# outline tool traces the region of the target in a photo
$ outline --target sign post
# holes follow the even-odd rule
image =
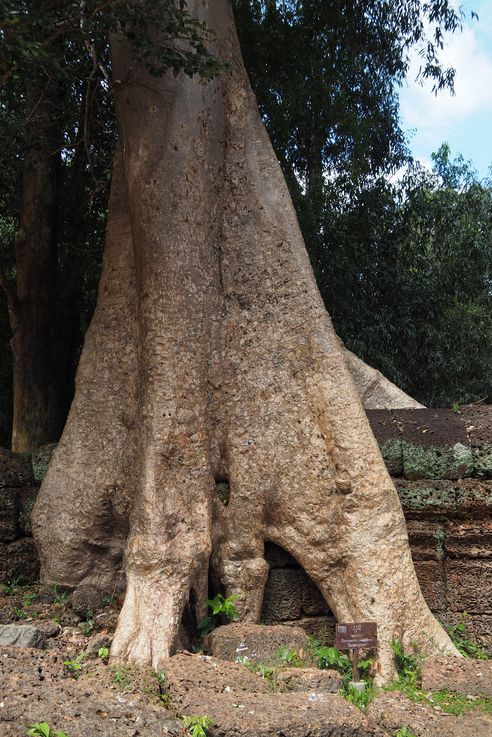
[[[361,623],[344,623],[336,624],[336,630],[335,645],[338,650],[350,650],[351,654],[353,678],[354,683],[359,683],[360,679],[360,675],[358,666],[361,650],[373,649],[377,648],[377,623],[373,622],[365,622]]]

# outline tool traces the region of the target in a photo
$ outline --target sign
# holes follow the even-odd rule
[[[365,622],[363,623],[344,623],[336,624],[336,633],[335,644],[337,649],[342,650],[352,650],[352,670],[353,680],[356,684],[360,680],[360,676],[358,666],[361,649],[373,649],[377,648],[377,623],[373,622]]]
[[[374,622],[366,622],[362,623],[344,623],[336,624],[336,639],[335,644],[337,649],[342,650],[369,649],[373,649],[377,647],[377,624]]]

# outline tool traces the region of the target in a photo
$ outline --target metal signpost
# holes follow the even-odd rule
[[[338,650],[351,650],[353,677],[354,682],[359,682],[360,676],[358,668],[358,664],[361,650],[373,649],[377,648],[377,623],[373,622],[365,622],[361,623],[344,623],[336,624],[336,632],[335,645]]]

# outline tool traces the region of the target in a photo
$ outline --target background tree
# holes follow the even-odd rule
[[[155,74],[167,67],[207,76],[216,72],[216,62],[204,46],[201,26],[187,12],[183,3],[176,5],[169,0],[139,4],[121,1],[110,3],[33,0],[19,3],[8,0],[1,3],[0,72],[0,121],[2,136],[8,143],[1,155],[3,185],[1,248],[4,269],[0,274],[0,282],[8,308],[13,364],[12,449],[26,452],[60,437],[73,393],[73,379],[83,334],[94,305],[101,257],[111,163],[114,151],[115,125],[109,86],[108,33],[115,28],[116,18],[131,22],[137,58],[150,58]],[[173,39],[162,50],[156,50],[145,29],[150,26]],[[8,361],[7,340],[4,323],[2,337],[4,349],[3,372]],[[181,43],[184,39],[190,45],[185,49]]]

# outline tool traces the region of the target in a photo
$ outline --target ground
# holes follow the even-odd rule
[[[97,601],[90,589],[71,599],[63,593],[39,585],[32,587],[10,586],[0,593],[0,624],[32,625],[45,648],[2,645],[0,656],[0,737],[22,737],[30,726],[41,721],[71,737],[156,737],[188,734],[179,718],[181,714],[208,716],[215,722],[208,733],[213,737],[340,737],[411,737],[486,737],[492,733],[492,661],[455,661],[449,666],[449,659],[427,661],[423,673],[423,688],[406,684],[395,690],[379,691],[363,712],[340,695],[341,677],[333,671],[319,671],[306,651],[302,631],[287,633],[296,647],[300,660],[275,664],[270,647],[267,665],[261,663],[260,650],[280,638],[282,627],[276,627],[270,638],[268,627],[234,625],[223,628],[207,641],[212,654],[182,652],[166,660],[162,673],[134,666],[109,665],[107,656],[121,602],[110,598]],[[243,653],[248,643],[257,656],[255,665],[231,662],[235,640]]]

